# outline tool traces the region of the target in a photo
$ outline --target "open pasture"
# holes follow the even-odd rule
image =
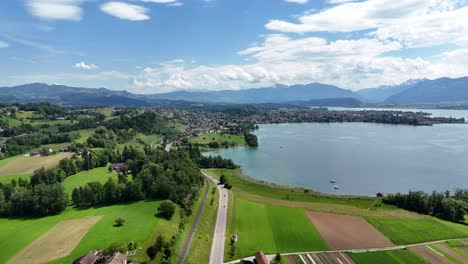
[[[71,194],[74,188],[77,188],[85,185],[89,182],[99,182],[103,184],[107,181],[109,177],[114,178],[117,182],[117,175],[115,172],[109,173],[107,167],[100,167],[87,171],[83,171],[77,174],[67,177],[63,182],[64,189],[66,193]]]
[[[62,152],[57,154],[45,157],[25,157],[21,156],[11,160],[7,163],[0,167],[0,177],[5,176],[23,174],[31,174],[36,170],[42,167],[48,168],[57,165],[61,159],[63,159],[72,156],[72,153],[68,153]]]
[[[37,239],[28,246],[22,250],[12,259],[7,263],[12,264],[38,264],[64,257],[70,254],[72,251],[89,230],[93,226],[101,219],[101,216],[91,216],[93,217],[88,217],[76,219],[65,220],[59,223],[41,237]]]
[[[196,137],[189,138],[189,142],[191,143],[205,145],[209,144],[211,142],[217,142],[221,144],[222,142],[226,142],[229,144],[233,143],[234,144],[238,146],[245,146],[246,144],[243,136],[238,135],[224,134],[217,134],[203,133]]]
[[[394,243],[400,245],[410,244],[454,238],[461,238],[468,237],[468,226],[452,223],[427,216],[419,219],[388,219],[372,217],[367,217],[366,220]]]
[[[142,201],[136,203],[84,209],[67,208],[67,210],[58,215],[51,216],[34,219],[16,219],[0,218],[0,263],[6,263],[15,256],[15,255],[34,241],[45,234],[61,221],[72,219],[77,219],[94,216],[102,216],[101,220],[92,227],[68,256],[51,262],[52,263],[72,263],[73,260],[91,250],[99,249],[108,247],[111,243],[122,242],[128,243],[131,239],[143,247],[147,246],[148,241],[152,238],[154,233],[157,232],[167,237],[174,235],[177,231],[179,221],[179,208],[176,212],[172,221],[168,221],[155,217],[154,215],[161,201]],[[114,223],[115,219],[120,217],[126,220],[124,225],[120,227],[114,227]],[[144,257],[144,253],[140,254]]]
[[[267,205],[235,198],[235,218],[230,229],[233,233],[238,235],[238,241],[236,244],[235,256],[241,257],[253,255],[256,251],[261,250],[267,253],[308,251],[319,250],[326,250],[328,247],[307,217],[303,209],[282,207]]]
[[[370,225],[361,217],[345,215],[334,214],[319,212],[307,212],[307,215],[330,248],[331,250],[372,248],[380,248],[392,246],[392,243]]]

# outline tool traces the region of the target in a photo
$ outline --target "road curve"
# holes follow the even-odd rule
[[[214,182],[217,186],[219,197],[219,204],[216,223],[212,245],[209,264],[222,264],[224,260],[224,246],[226,235],[227,212],[228,206],[228,193],[226,189],[221,185],[219,185],[219,181],[207,173],[202,171],[203,175],[207,178]]]
[[[205,178],[205,184],[206,186],[204,195],[194,220],[188,235],[180,252],[176,263],[180,264],[184,263],[189,251],[195,232],[202,213],[205,206],[207,197],[209,193],[209,182],[207,178]]]

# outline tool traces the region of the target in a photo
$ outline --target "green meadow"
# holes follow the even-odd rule
[[[382,264],[397,264],[401,263],[410,264],[429,264],[419,256],[408,250],[393,250],[391,251],[380,251],[374,252],[354,253],[350,254],[353,260],[358,264],[373,264],[377,263]]]
[[[396,244],[409,244],[440,240],[454,238],[461,238],[468,237],[468,226],[448,222],[431,217],[427,216],[417,219],[389,219],[369,217],[366,220],[389,239]]]
[[[230,258],[235,259],[239,257],[254,255],[257,251],[261,250],[267,253],[308,251],[319,250],[327,250],[328,247],[319,234],[306,215],[303,209],[282,207],[262,204],[242,199],[236,198],[234,202],[235,210],[234,215],[235,219],[232,226],[229,229],[231,233],[226,235],[238,234],[238,240],[235,247],[234,255]]]
[[[66,193],[71,194],[74,188],[80,187],[85,185],[89,182],[99,182],[103,184],[107,181],[110,176],[116,180],[117,180],[117,175],[115,172],[109,173],[108,171],[108,167],[100,167],[87,171],[83,171],[77,174],[67,177],[62,183],[64,187]]]
[[[244,146],[247,144],[246,143],[243,136],[227,134],[217,134],[203,133],[196,137],[189,138],[189,142],[195,144],[195,143],[203,145],[207,145],[211,142],[217,142],[221,144],[223,142],[233,143],[238,146]]]
[[[300,188],[289,188],[276,185],[261,183],[250,179],[243,176],[239,170],[219,169],[209,169],[208,172],[213,175],[218,177],[221,175],[225,175],[233,186],[234,191],[239,190],[260,196],[274,199],[283,200],[303,202],[320,203],[346,205],[364,209],[370,208],[376,198],[349,196],[335,196],[322,194]]]
[[[0,218],[0,263],[5,263],[23,248],[45,233],[56,224],[63,220],[81,218],[88,216],[96,216],[101,215],[104,217],[94,226],[93,226],[68,257],[50,262],[53,263],[70,263],[76,258],[92,250],[100,248],[105,248],[111,244],[117,242],[128,242],[131,240],[135,241],[144,248],[152,236],[156,231],[164,230],[164,234],[169,237],[176,233],[178,227],[179,217],[179,209],[170,223],[166,220],[155,217],[155,213],[161,201],[142,201],[137,203],[85,209],[77,209],[70,207],[65,211],[58,215],[34,219],[10,219]],[[113,227],[115,219],[120,217],[126,220],[123,227]],[[142,262],[144,259],[144,254],[139,254]]]

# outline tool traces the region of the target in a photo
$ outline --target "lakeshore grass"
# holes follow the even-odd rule
[[[203,133],[196,137],[189,138],[189,143],[204,145],[206,145],[210,143],[211,142],[218,142],[220,145],[222,142],[226,142],[229,144],[233,143],[234,145],[239,146],[244,146],[247,144],[246,143],[243,136],[238,135],[226,134],[217,134]]]

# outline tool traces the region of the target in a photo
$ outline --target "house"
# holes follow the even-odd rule
[[[127,256],[119,252],[116,252],[116,253],[104,263],[108,264],[127,264]]]
[[[255,254],[255,263],[258,264],[269,264],[269,260],[268,259],[262,251],[260,251]]]
[[[118,173],[126,174],[130,173],[129,168],[131,167],[128,164],[124,163],[113,163],[112,165],[111,163],[112,170]]]
[[[100,251],[93,251],[95,252],[90,252],[74,261],[73,264],[93,264],[98,263],[102,261],[104,257],[103,253]]]
[[[31,157],[36,157],[41,156],[41,152],[37,151],[35,152],[33,152],[28,155]]]
[[[384,197],[384,194],[380,192],[379,191],[376,195],[377,198],[381,198]]]

